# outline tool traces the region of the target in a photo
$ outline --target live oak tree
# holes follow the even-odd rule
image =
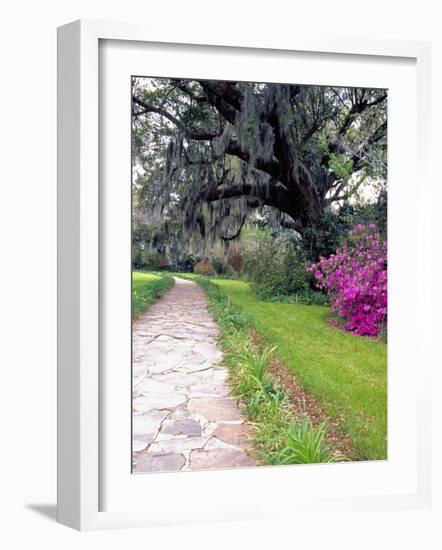
[[[382,89],[368,89],[343,87],[147,78],[133,78],[132,91],[133,163],[136,205],[176,238],[198,234],[204,239],[210,238],[228,241],[236,238],[252,213],[258,212],[275,223],[294,230],[303,238],[311,227],[320,232],[326,212],[347,202],[368,177],[384,183],[386,179],[387,91]]]

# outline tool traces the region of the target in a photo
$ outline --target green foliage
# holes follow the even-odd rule
[[[333,458],[330,449],[325,442],[327,427],[326,423],[321,423],[318,427],[314,427],[309,416],[301,422],[291,422],[279,436],[281,439],[281,443],[276,450],[269,452],[269,463],[281,465],[297,463],[300,464],[323,463],[332,462]]]
[[[204,260],[201,260],[195,264],[193,270],[195,274],[206,276],[210,276],[215,274],[214,270],[207,259],[202,259]]]
[[[352,221],[353,226],[359,224],[366,226],[368,226],[373,223],[377,226],[379,233],[383,240],[387,240],[387,210],[388,206],[387,197],[387,191],[384,187],[379,193],[375,202],[368,203],[360,202],[354,205],[354,218]]]
[[[227,262],[222,258],[218,256],[212,256],[210,259],[210,264],[212,268],[217,275],[225,275],[230,273],[231,269]]]
[[[174,260],[173,265],[172,263],[171,269],[180,272],[185,272],[192,271],[194,266],[197,261],[192,254],[188,253],[184,250],[180,250],[180,252]]]
[[[138,270],[142,269],[147,270],[156,270],[158,265],[159,252],[156,250],[151,248],[150,244],[153,238],[153,230],[152,226],[134,224],[132,231],[132,268]]]
[[[245,264],[244,273],[251,282],[258,297],[262,299],[270,299],[274,297],[295,294],[305,291],[308,286],[306,271],[306,260],[303,250],[297,241],[284,235],[274,237],[269,231],[258,231],[256,235],[256,242],[245,252]]]
[[[135,221],[132,228],[132,266],[136,271],[141,269],[153,271],[164,268],[176,271],[191,271],[197,260],[195,258],[182,243],[182,228],[175,223],[163,219],[161,223],[142,223]],[[138,210],[133,209],[133,216]]]
[[[233,330],[246,331],[249,324],[250,318],[249,316],[236,310],[229,302],[222,307],[224,309],[218,310],[218,314],[222,316],[222,321],[228,333]]]
[[[365,225],[376,224],[382,238],[386,240],[387,234],[387,192],[384,188],[379,194],[375,202],[369,202],[359,201],[352,204],[346,202],[337,210],[328,209],[323,213],[320,226],[316,227],[310,225],[306,230],[303,237],[302,244],[306,257],[312,261],[317,261],[321,256],[326,257],[334,253],[340,247],[347,236],[350,229],[359,224]]]
[[[258,351],[254,350],[249,341],[237,351],[233,352],[232,357],[235,362],[238,373],[235,388],[236,395],[240,398],[251,396],[255,397],[267,394],[270,382],[268,375],[268,371],[269,365],[268,361],[275,348],[269,348],[262,351]]]
[[[385,342],[368,339],[332,328],[328,322],[329,308],[296,304],[264,302],[257,300],[250,286],[243,281],[214,279],[212,283],[222,289],[230,303],[244,315],[248,315],[253,326],[262,337],[266,346],[277,346],[274,353],[296,376],[301,385],[315,397],[329,416],[339,421],[340,428],[351,437],[356,452],[355,459],[379,460],[387,458],[387,347]],[[268,440],[272,435],[266,432],[265,436]]]
[[[349,159],[344,155],[331,153],[329,161],[329,167],[334,174],[339,178],[346,181],[350,178],[353,172],[353,160]]]
[[[330,305],[330,300],[329,296],[325,293],[311,289],[310,287],[290,295],[284,294],[279,295],[279,294],[266,298],[266,301],[270,302],[279,303],[294,304],[313,305],[326,306]]]
[[[169,232],[177,242],[199,238],[232,239],[249,220],[257,209],[261,217],[265,208],[274,214],[273,223],[280,223],[282,211],[287,214],[304,229],[313,224],[319,229],[323,210],[348,198],[355,190],[355,179],[371,178],[378,181],[386,181],[387,127],[387,90],[378,89],[286,84],[134,77],[132,82],[133,112],[132,122],[134,183],[134,207],[143,221],[150,215],[154,220],[167,220]],[[246,172],[254,174],[251,183],[240,185]],[[303,170],[293,171],[293,158],[297,158]],[[238,274],[241,266],[232,267]]]
[[[139,315],[151,304],[156,300],[169,288],[174,284],[173,277],[168,274],[163,273],[159,274],[134,271],[132,274],[132,316],[134,320]]]
[[[135,269],[154,270],[158,269],[159,265],[159,256],[156,252],[151,250],[147,248],[143,249],[133,245],[132,248],[132,264]]]
[[[236,275],[240,275],[242,272],[244,264],[244,247],[241,243],[237,242],[232,242],[229,246],[227,253],[227,262],[229,267]]]

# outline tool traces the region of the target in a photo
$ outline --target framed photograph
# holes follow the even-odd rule
[[[431,491],[429,409],[431,354],[429,320],[431,232],[429,228],[430,180],[428,176],[430,45],[426,43],[337,38],[284,38],[270,45],[254,37],[208,42],[205,37],[167,36],[138,25],[78,20],[59,29],[58,56],[58,322],[58,521],[80,530],[282,516],[324,510],[387,510],[428,505]],[[417,251],[415,261],[410,262],[409,249]]]

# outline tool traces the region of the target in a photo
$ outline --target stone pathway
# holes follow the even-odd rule
[[[203,290],[195,282],[175,278],[175,285],[165,293],[161,299],[150,307],[133,325],[133,473],[157,471],[192,470],[254,466],[256,462],[250,456],[250,431],[234,399],[230,397],[227,382],[228,371],[220,365],[222,354],[217,347],[218,328],[207,309],[207,299]]]

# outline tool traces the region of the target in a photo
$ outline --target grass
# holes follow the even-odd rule
[[[132,276],[132,318],[135,319],[151,304],[156,300],[169,288],[174,284],[173,277],[167,273],[157,273],[138,271],[133,271]]]
[[[300,464],[320,462],[330,462],[334,460],[331,450],[324,441],[328,427],[324,424],[315,428],[308,417],[302,422],[296,422],[287,404],[287,398],[282,388],[276,386],[268,374],[270,357],[274,351],[274,347],[259,349],[253,344],[249,332],[251,318],[233,305],[222,290],[207,278],[197,277],[186,277],[196,280],[208,293],[210,309],[219,323],[221,335],[220,344],[224,352],[224,363],[230,370],[230,381],[234,394],[244,406],[246,414],[255,426],[254,444],[258,455],[265,464]]]
[[[387,345],[383,342],[350,334],[328,326],[329,309],[322,306],[265,302],[257,299],[247,282],[217,279],[212,280],[228,297],[233,305],[239,308],[250,319],[253,326],[263,338],[267,345],[276,346],[276,355],[297,377],[302,386],[316,398],[327,414],[336,419],[343,430],[349,434],[360,459],[385,459],[387,455]]]

